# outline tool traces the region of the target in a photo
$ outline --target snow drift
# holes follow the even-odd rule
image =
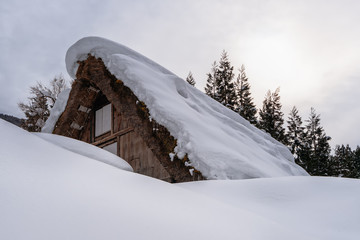
[[[32,133],[45,140],[63,148],[70,151],[90,158],[110,165],[121,169],[129,171],[133,171],[133,170],[129,163],[124,160],[116,155],[97,147],[78,140],[58,135],[53,134],[41,133]]]
[[[147,105],[152,119],[156,120],[160,124],[166,127],[177,140],[177,145],[173,152],[182,158],[187,154],[190,161],[188,164],[196,168],[208,179],[233,179],[301,175],[308,175],[303,169],[294,163],[293,157],[287,148],[267,134],[253,126],[239,115],[220,104],[161,66],[138,53],[120,44],[98,37],[88,37],[80,40],[70,47],[66,55],[66,65],[69,73],[74,79],[77,70],[78,62],[86,59],[89,54],[102,59],[107,69],[133,91],[136,96]],[[47,129],[52,129],[50,125],[54,125],[56,121],[52,120],[51,124],[47,124]]]
[[[0,193],[0,239],[57,240],[67,240],[130,239],[134,240],[147,239],[185,239],[230,240],[234,239],[269,240],[290,239],[297,240],[310,239],[327,240],[357,240],[360,233],[359,180],[335,178],[292,177],[223,181],[202,181],[183,184],[172,184],[114,167],[67,150],[63,146],[70,145],[74,141],[68,138],[60,138],[61,146],[47,141],[0,119]],[[86,152],[86,144],[78,145],[79,153]]]
[[[263,239],[264,235],[275,237],[281,236],[289,238],[292,234],[283,227],[270,221],[245,210],[238,210],[228,206],[162,181],[116,168],[98,161],[94,161],[84,156],[74,153],[38,137],[0,119],[0,131],[2,135],[0,142],[0,150],[1,154],[0,163],[0,239],[54,239],[158,239],[238,239],[242,236],[247,236],[252,239]],[[260,233],[254,229],[259,224],[264,228],[264,232]],[[238,216],[242,216],[242,220],[238,220]],[[250,224],[245,229],[245,224]]]
[[[193,183],[182,183],[177,185],[194,192],[199,193],[240,209],[246,209],[256,214],[270,219],[275,222],[284,226],[289,230],[295,232],[301,230],[302,234],[315,237],[315,239],[337,240],[354,239],[358,239],[360,232],[360,207],[357,203],[360,199],[360,179],[354,179],[323,177],[283,177],[279,178],[242,180],[234,181],[204,181]]]

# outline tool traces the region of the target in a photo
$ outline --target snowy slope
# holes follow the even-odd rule
[[[292,240],[330,239],[357,240],[360,233],[359,189],[360,181],[335,178],[293,177],[256,179],[248,180],[206,181],[175,185],[117,168],[64,149],[4,121],[0,120],[0,215],[0,239],[56,240],[129,239],[170,239],[174,240],[187,239],[211,239]]]
[[[265,133],[259,130],[250,124],[240,116],[207,96],[164,68],[138,53],[126,47],[108,40],[96,37],[88,37],[80,40],[68,49],[66,56],[66,63],[69,74],[74,78],[78,65],[78,61],[85,60],[89,53],[101,58],[109,71],[124,82],[149,109],[152,118],[167,128],[177,140],[176,154],[181,158],[187,153],[190,160],[190,164],[200,171],[209,179],[235,179],[261,177],[268,177],[298,175],[308,175],[303,169],[294,163],[293,157],[287,148]]]
[[[330,240],[359,239],[360,233],[360,193],[360,179],[312,177],[283,177],[281,178],[244,180],[222,181],[205,181],[193,183],[184,183],[177,185],[182,187],[207,196],[225,203],[240,209],[245,209],[262,216],[282,225],[286,225],[287,229],[297,231],[300,229],[304,234],[318,238]]]

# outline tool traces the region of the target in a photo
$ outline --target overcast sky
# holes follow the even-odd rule
[[[259,0],[255,1],[167,0],[138,0],[90,1],[2,0],[0,7],[0,113],[24,117],[17,107],[18,101],[25,101],[29,93],[29,87],[39,81],[46,83],[61,72],[68,80],[64,59],[67,49],[80,38],[87,36],[100,36],[123,44],[143,54],[184,79],[191,69],[197,83],[197,88],[203,90],[212,62],[220,58],[222,50],[226,50],[235,69],[245,65],[255,103],[260,108],[267,89],[273,91],[279,86],[285,119],[293,105],[297,106],[304,120],[308,117],[311,106],[321,115],[321,122],[327,134],[332,137],[331,145],[350,143],[352,148],[360,144],[360,128],[358,124],[360,116],[359,100],[360,80],[360,1],[330,0],[319,1],[315,0],[281,1]]]

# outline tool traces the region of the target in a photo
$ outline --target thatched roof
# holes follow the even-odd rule
[[[67,70],[74,79],[82,76],[75,76],[79,71],[79,63],[87,59],[89,54],[102,61],[107,70],[114,76],[113,82],[119,80],[130,90],[133,95],[147,107],[150,119],[154,119],[157,123],[166,128],[176,141],[176,145],[168,160],[175,154],[181,160],[187,155],[189,160],[185,163],[200,171],[207,179],[231,179],[296,175],[308,175],[303,169],[294,163],[293,157],[287,148],[267,134],[253,126],[239,115],[210,98],[169,71],[138,53],[124,46],[105,39],[94,37],[89,37],[80,40],[69,49],[66,56]],[[110,87],[114,88],[111,82],[102,81],[97,87],[103,92]],[[110,103],[119,99],[109,99]],[[116,98],[121,97],[120,93]]]

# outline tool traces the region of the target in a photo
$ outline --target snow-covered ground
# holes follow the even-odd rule
[[[66,139],[47,141],[51,136],[40,138],[0,119],[0,239],[54,240],[107,239],[234,239],[268,240],[309,239],[324,239],[358,240],[360,235],[360,180],[334,178],[296,177],[269,178],[244,180],[203,181],[174,185],[115,167],[101,161],[100,153],[83,155],[78,153],[86,152],[86,146],[79,143],[77,152],[67,150],[65,146],[70,145]]]
[[[308,175],[302,168],[295,164],[292,154],[285,146],[274,139],[268,134],[256,128],[238,114],[230,110],[190,85],[185,81],[151,60],[136,52],[120,44],[98,37],[88,37],[80,40],[70,47],[66,55],[66,65],[69,73],[74,79],[78,66],[78,62],[86,59],[89,53],[102,59],[107,69],[131,89],[138,99],[144,102],[149,110],[151,118],[167,128],[172,136],[177,140],[177,145],[171,155],[177,154],[180,159],[188,154],[189,162],[185,163],[199,170],[208,179],[237,179],[263,177],[273,177],[299,175]],[[48,121],[42,131],[51,133],[58,117],[65,108],[67,94],[63,94],[58,101],[63,104],[55,104]]]
[[[317,239],[337,240],[350,239],[360,239],[360,192],[360,179],[313,177],[297,177],[284,177],[280,178],[224,181],[219,180],[215,181],[205,181],[193,183],[184,183],[179,186],[207,196],[240,209],[245,209],[275,222],[294,232],[300,231],[305,235],[314,237]]]

